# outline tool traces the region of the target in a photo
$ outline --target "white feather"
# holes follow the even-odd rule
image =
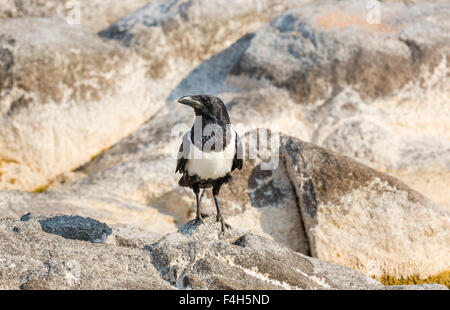
[[[232,129],[232,139],[222,152],[203,152],[196,147],[190,140],[190,136],[189,134],[190,151],[190,155],[185,168],[190,176],[197,175],[203,179],[216,179],[224,176],[231,171],[233,160],[235,153],[235,137],[236,133]]]

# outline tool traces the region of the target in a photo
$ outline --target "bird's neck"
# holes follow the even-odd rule
[[[191,140],[199,149],[204,150],[205,144],[212,147],[211,149],[214,151],[222,151],[228,144],[231,140],[232,135],[231,133],[232,129],[229,123],[227,124],[215,118],[209,118],[202,115],[196,115],[196,118],[190,132],[190,136]]]

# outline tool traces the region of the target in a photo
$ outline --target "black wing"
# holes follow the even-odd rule
[[[183,174],[185,171],[185,166],[188,159],[189,153],[189,148],[190,144],[188,138],[188,136],[189,132],[183,136],[182,143],[180,146],[179,151],[177,157],[178,160],[177,163],[176,171],[174,172],[179,172]]]
[[[236,133],[236,141],[235,150],[236,148],[235,155],[233,161],[232,167],[232,171],[236,169],[236,168],[240,170],[242,169],[243,165],[243,150],[242,143],[238,134]]]

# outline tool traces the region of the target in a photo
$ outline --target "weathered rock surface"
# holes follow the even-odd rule
[[[298,254],[263,238],[233,230],[227,233],[227,237],[219,240],[218,236],[220,229],[218,224],[209,223],[196,229],[187,224],[180,232],[167,235],[157,242],[140,249],[116,246],[109,244],[95,244],[85,241],[65,239],[59,236],[42,232],[38,221],[32,219],[26,222],[3,218],[0,222],[0,231],[2,238],[0,257],[1,263],[0,278],[0,287],[10,289],[167,289],[175,287],[182,289],[188,288],[203,289],[332,289],[379,289],[384,286],[359,273],[338,265],[324,262]]]
[[[158,209],[106,192],[101,192],[93,193],[85,189],[85,192],[67,191],[51,191],[39,194],[16,191],[0,191],[0,217],[8,217],[19,219],[26,213],[30,213],[35,217],[47,216],[50,214],[69,214],[76,216],[91,217],[111,225],[131,224],[135,229],[131,234],[138,236],[146,235],[151,236],[176,231],[177,229],[172,216],[162,213]],[[104,239],[98,236],[93,239]]]
[[[158,272],[153,265],[148,254],[140,249],[122,247],[109,244],[95,244],[85,241],[66,239],[57,235],[42,232],[40,223],[34,219],[24,222],[11,219],[0,219],[0,234],[2,241],[0,245],[0,288],[5,289],[157,289],[171,289],[170,285],[160,277]]]
[[[147,245],[155,242],[160,239],[163,235],[140,228],[138,225],[119,224],[109,225],[93,219],[89,217],[66,215],[50,216],[49,214],[36,216],[30,212],[20,217],[20,221],[24,222],[33,221],[38,221],[42,231],[48,233],[60,236],[67,239],[86,241],[94,243],[103,243],[114,244],[120,246],[134,248],[142,248]]]
[[[166,289],[174,288],[183,289],[380,289],[385,288],[376,281],[358,272],[336,264],[326,262],[300,254],[265,238],[233,229],[220,236],[220,226],[212,219],[206,220],[206,224],[194,228],[191,221],[178,232],[169,234],[163,237],[155,235],[151,237],[135,234],[133,227],[122,225],[120,229],[110,228],[104,224],[88,218],[67,216],[35,217],[27,214],[22,220],[0,219],[0,232],[3,241],[0,245],[0,261],[2,262],[0,272],[0,287],[4,289]],[[104,244],[94,244],[90,241],[97,236],[97,230],[107,227],[110,235]],[[421,285],[417,286],[398,286],[387,289],[442,289],[446,287],[434,285]],[[53,230],[44,232],[43,222],[53,222]],[[63,231],[67,232],[68,227],[72,228],[70,235],[59,233]]]
[[[270,85],[286,90],[298,108],[284,107],[285,99],[278,104],[286,111],[293,111],[290,115],[286,113],[281,124],[292,124],[301,123],[308,129],[292,135],[353,157],[374,168],[391,174],[400,178],[415,189],[433,199],[438,204],[450,207],[448,191],[450,176],[450,121],[449,106],[450,5],[445,2],[408,5],[393,1],[381,5],[380,23],[369,24],[368,20],[374,16],[363,1],[316,1],[301,8],[285,12],[255,33],[240,59],[224,82],[222,92],[232,91],[254,93]]]
[[[220,225],[213,220],[208,219],[204,225],[194,226],[189,222],[178,231],[152,240],[135,235],[140,241],[140,245],[125,243],[93,243],[85,240],[82,234],[76,233],[69,238],[42,231],[41,221],[45,220],[52,221],[57,218],[62,227],[55,226],[58,230],[67,228],[67,220],[71,221],[73,230],[86,231],[84,224],[93,223],[93,219],[61,215],[38,219],[30,215],[26,221],[10,219],[0,219],[0,234],[2,238],[0,245],[0,288],[5,289],[202,289],[386,289],[382,284],[358,272],[337,264],[326,262],[300,254],[267,239],[242,231],[232,229],[220,236]],[[389,289],[447,289],[438,285],[419,285],[417,286],[395,286]],[[117,233],[114,226],[111,230],[113,235]],[[108,227],[98,222],[97,227]]]
[[[423,279],[450,270],[450,212],[435,205],[427,199],[398,180],[363,165],[349,158],[313,145],[286,136],[283,141],[287,170],[297,192],[304,226],[308,237],[311,253],[315,257],[345,265],[377,277],[387,275],[398,278],[416,275]]]
[[[107,236],[111,234],[112,230],[105,224],[89,218],[85,219],[79,216],[54,216],[56,217],[41,219],[39,222],[43,231],[49,233],[62,236],[63,238],[94,242],[97,243],[106,242]]]
[[[88,161],[97,154],[134,130],[159,108],[149,102],[141,60],[115,44],[59,21],[37,18],[25,18],[21,19],[0,19],[0,189],[14,189],[35,190],[62,172],[69,171]]]
[[[157,267],[162,277],[173,285],[183,289],[189,288],[198,289],[204,288],[213,289],[334,289],[376,289],[381,288],[380,284],[361,274],[339,265],[322,262],[318,260],[295,252],[262,237],[235,230],[229,231],[219,240],[220,225],[216,224],[211,225],[211,219],[208,224],[197,227],[192,227],[192,222],[185,225],[179,232],[167,235],[148,248],[152,261]]]
[[[301,103],[313,103],[319,100],[324,101],[337,94],[347,87],[357,90],[361,97],[375,98],[390,94],[403,88],[408,82],[418,80],[424,68],[432,72],[449,54],[450,50],[448,33],[444,30],[449,28],[448,15],[449,6],[444,4],[427,4],[412,6],[405,6],[401,4],[382,5],[383,14],[379,23],[370,23],[367,6],[359,1],[317,1],[300,9],[290,10],[280,15],[267,26],[256,33],[241,59],[232,72],[233,75],[244,75],[252,78],[269,80],[272,84],[288,89]],[[434,17],[425,23],[426,16]],[[389,74],[395,69],[396,75]],[[323,83],[317,84],[318,79]]]
[[[58,18],[70,24],[80,24],[82,28],[90,32],[96,32],[108,26],[122,17],[143,6],[149,2],[149,0],[129,0],[125,1],[109,0],[15,0],[2,0],[0,8],[0,18],[35,17],[47,17]]]
[[[99,33],[103,37],[119,41],[123,45],[133,50],[147,61],[147,75],[151,81],[151,87],[155,91],[152,95],[152,100],[164,102],[168,96],[172,99],[182,92],[179,87],[174,93],[170,92],[197,66],[206,60],[205,69],[214,78],[219,77],[213,73],[218,72],[225,76],[232,69],[234,62],[229,60],[240,56],[245,48],[248,38],[240,38],[255,31],[284,10],[294,7],[298,7],[312,0],[292,0],[236,1],[214,0],[210,1],[192,0],[177,0],[171,1],[155,0],[140,9],[121,19]],[[233,42],[240,41],[233,49],[222,54],[226,60],[218,63],[216,59],[207,59],[215,54],[230,46]],[[201,80],[206,80],[207,76],[200,74],[197,78],[196,88],[197,92],[201,89],[214,90],[207,86],[203,87]],[[221,83],[219,78],[214,82],[216,90]]]

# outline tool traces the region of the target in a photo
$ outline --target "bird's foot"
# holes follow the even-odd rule
[[[230,229],[231,227],[230,225],[226,223],[221,215],[217,215],[216,218],[216,222],[220,222],[221,224],[221,231],[220,235],[223,235],[224,234],[226,229]]]
[[[193,225],[201,224],[205,224],[204,223],[203,219],[208,217],[208,215],[204,213],[200,213],[202,214],[198,214],[195,219],[193,223]]]

